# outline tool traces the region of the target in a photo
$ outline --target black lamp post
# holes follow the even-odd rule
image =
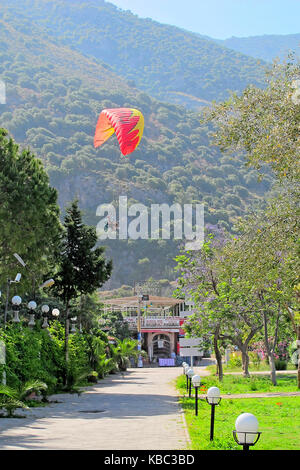
[[[233,432],[233,436],[237,444],[242,445],[244,451],[248,451],[250,447],[255,445],[258,441],[261,434],[258,430],[258,422],[257,418],[253,415],[249,413],[242,413],[237,419],[235,424],[235,428],[236,428]]]
[[[187,374],[189,381],[189,398],[191,398],[191,394],[192,380],[193,375],[194,377],[194,372],[192,368],[190,368],[189,370],[188,368]]]
[[[192,378],[192,382],[195,389],[195,415],[198,416],[198,389],[200,386],[201,381],[201,377],[198,375],[194,375]]]
[[[215,411],[215,407],[218,406],[221,401],[220,392],[219,388],[215,387],[211,387],[207,392],[207,396],[206,399],[207,403],[211,405],[211,415],[210,436],[210,440],[212,441],[214,437],[214,431]]]

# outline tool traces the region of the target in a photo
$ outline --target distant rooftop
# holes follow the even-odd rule
[[[151,303],[153,307],[172,307],[184,303],[185,300],[166,297],[161,297],[149,295],[149,299],[146,303],[151,305]],[[106,300],[102,300],[103,304],[112,306],[133,307],[138,307],[138,296],[133,296],[131,297],[125,297]]]

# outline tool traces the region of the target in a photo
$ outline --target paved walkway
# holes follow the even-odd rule
[[[22,412],[26,418],[16,419],[0,419],[0,449],[51,449],[140,450],[178,450],[187,449],[189,444],[188,436],[184,423],[184,419],[178,404],[178,399],[174,385],[174,380],[182,372],[181,368],[131,369],[123,376],[119,375],[109,376],[98,384],[89,388],[81,396],[73,395],[56,395],[50,398],[59,402],[46,407],[32,409]]]

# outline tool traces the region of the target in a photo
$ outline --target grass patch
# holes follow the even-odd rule
[[[269,365],[264,363],[258,364],[260,365],[255,365],[252,363],[250,363],[249,368],[249,372],[259,372],[268,371],[269,369]],[[224,373],[229,372],[238,372],[242,373],[242,371],[241,366],[237,365],[227,364],[223,364],[223,371]],[[215,365],[211,365],[206,367],[206,369],[210,371],[213,374],[215,374],[217,369]],[[296,366],[291,363],[288,363],[287,368],[289,371],[296,370]]]
[[[214,376],[207,376],[202,378],[199,393],[205,395],[207,389],[213,386],[220,387],[221,395],[232,394],[255,393],[263,393],[292,392],[299,391],[297,387],[297,376],[295,375],[282,374],[278,373],[277,376],[277,386],[273,385],[269,376],[270,375],[251,376],[249,379],[241,376],[224,376],[223,382],[219,382],[218,378]],[[186,390],[186,377],[182,375],[177,379],[177,388],[181,391],[182,395]]]
[[[194,414],[194,400],[187,397],[182,397],[181,403],[184,410],[193,450],[238,450],[243,448],[235,443],[232,433],[235,426],[235,420],[241,413],[248,412],[253,414],[257,417],[259,424],[259,429],[262,433],[260,440],[252,450],[300,450],[299,440],[300,432],[300,397],[288,397],[251,399],[223,399],[218,407],[216,407],[214,441],[210,442],[210,417],[211,407],[203,400],[199,400],[199,405],[198,418]]]

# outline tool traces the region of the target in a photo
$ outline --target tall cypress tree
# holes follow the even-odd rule
[[[79,209],[77,200],[74,200],[66,210],[66,215],[64,221],[64,235],[62,240],[61,249],[58,259],[58,271],[55,277],[55,282],[54,289],[59,298],[63,301],[65,308],[65,323],[66,329],[65,340],[66,362],[68,362],[68,346],[69,326],[70,302],[75,299],[80,295],[93,293],[96,289],[101,287],[110,277],[112,269],[112,262],[105,259],[104,252],[104,247],[95,247],[97,241],[96,228],[83,224],[81,211]],[[67,373],[65,379],[67,382]]]

